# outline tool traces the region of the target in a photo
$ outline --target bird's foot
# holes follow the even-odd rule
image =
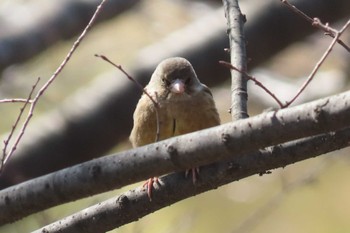
[[[159,184],[160,184],[158,177],[152,177],[154,178],[150,178],[143,184],[144,185],[142,186],[147,188],[147,194],[149,198],[150,201],[152,201],[152,193],[153,185],[154,183]]]
[[[199,167],[195,167],[197,168],[193,168],[186,170],[185,175],[186,179],[191,171],[192,174],[192,178],[193,184],[195,184],[199,175]]]

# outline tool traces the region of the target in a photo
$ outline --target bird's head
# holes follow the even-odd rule
[[[154,85],[154,90],[160,90],[176,95],[186,94],[189,95],[197,91],[201,84],[198,79],[192,66],[186,59],[179,57],[175,57],[173,58],[169,58],[161,62],[157,67],[154,73],[151,78],[150,85]]]

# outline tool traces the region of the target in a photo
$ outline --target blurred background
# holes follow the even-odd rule
[[[34,113],[34,117],[17,151],[6,167],[0,178],[0,189],[77,163],[131,148],[127,138],[132,126],[132,115],[141,91],[117,70],[93,55],[102,54],[118,64],[145,85],[154,69],[162,59],[173,56],[183,56],[192,63],[201,81],[211,87],[223,123],[231,121],[228,111],[230,104],[230,78],[228,70],[218,64],[219,59],[228,61],[229,55],[223,50],[229,46],[222,1],[159,0],[137,1],[110,0],[103,10],[98,20],[64,69],[41,98]],[[256,175],[175,204],[111,232],[255,232],[350,232],[350,203],[349,164],[349,148],[340,151],[298,163],[262,176]],[[49,79],[63,60],[76,39],[88,22],[100,1],[94,0],[0,0],[0,98],[26,98],[33,84],[40,77],[39,88]],[[249,72],[271,89],[281,100],[286,101],[293,96],[327,48],[332,39],[290,11],[279,0],[241,0],[241,11],[247,16],[246,33]],[[337,44],[331,54],[310,85],[294,105],[344,91],[349,89],[349,52]],[[52,208],[0,228],[0,232],[28,232],[141,184],[135,185]],[[312,17],[317,17],[338,29],[350,18],[350,2],[346,0],[331,1],[323,0],[291,1]],[[268,108],[277,106],[269,96],[253,84],[249,82],[249,113],[252,117]],[[22,103],[0,104],[0,136],[2,141],[6,138],[19,113]],[[341,37],[346,44],[350,45],[350,30]]]

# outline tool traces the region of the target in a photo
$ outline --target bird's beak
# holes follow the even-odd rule
[[[170,87],[170,91],[177,94],[181,94],[184,93],[185,89],[185,85],[183,81],[179,79],[177,79],[171,83]]]

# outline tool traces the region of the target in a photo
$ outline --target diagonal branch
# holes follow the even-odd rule
[[[20,110],[20,112],[6,140],[4,140],[4,144],[0,167],[0,175],[3,170],[4,166],[8,159],[12,156],[18,145],[25,131],[29,121],[33,113],[32,112],[32,106],[34,102],[35,101],[31,100],[33,93],[38,84],[40,80],[40,78],[39,77],[34,85],[33,85],[28,97],[26,101]],[[24,124],[23,125],[13,145],[10,149],[9,153],[7,153],[7,148],[10,142],[15,130],[17,127],[19,123],[24,111],[28,104],[31,104],[31,109],[30,107],[29,113]]]
[[[0,13],[2,21],[0,40],[0,72],[11,65],[24,62],[40,53],[49,47],[62,40],[67,40],[79,35],[81,29],[85,27],[87,22],[91,19],[91,14],[95,11],[96,7],[102,0],[74,1],[51,1],[46,3],[50,5],[49,10],[36,2],[27,2],[21,5],[21,9],[28,13],[13,21],[6,22],[3,18],[12,17],[3,10]],[[97,23],[101,23],[107,20],[120,15],[140,3],[140,0],[114,0],[108,2],[107,6],[100,16]],[[29,17],[32,23],[23,25],[18,22],[28,19]],[[13,8],[11,14],[20,13],[19,8]],[[4,1],[1,1],[1,8],[4,4]],[[46,11],[42,11],[43,7]]]
[[[333,29],[334,28],[329,27],[328,22],[327,24],[323,24],[318,18],[313,18],[313,19],[306,14],[290,3],[286,0],[279,0],[283,3],[290,9],[297,14],[306,20],[314,26],[324,31],[326,35],[328,35],[333,38],[335,38],[337,33],[337,30]],[[338,38],[336,41],[342,46],[349,52],[350,52],[350,48],[344,42]]]
[[[0,191],[0,224],[11,222],[28,215],[53,206],[121,187],[135,182],[142,181],[146,177],[158,176],[175,171],[183,171],[192,167],[197,167],[220,161],[227,160],[271,146],[293,140],[350,127],[350,91],[341,94],[319,100],[306,104],[273,112],[264,113],[257,116],[241,120],[162,141],[142,147],[93,160],[40,177]]]
[[[70,59],[77,48],[85,37],[87,33],[91,28],[100,13],[103,6],[108,0],[102,0],[100,4],[97,6],[96,10],[91,18],[89,22],[73,45],[68,53],[62,62],[51,77],[49,79],[40,89],[37,93],[33,100],[30,102],[30,106],[29,113],[22,126],[20,130],[20,133],[17,138],[14,144],[7,155],[6,152],[7,145],[12,136],[13,132],[15,128],[13,128],[7,141],[5,141],[5,147],[3,151],[3,155],[2,155],[0,171],[3,170],[6,163],[16,150],[17,146],[20,142],[31,119],[34,113],[34,110],[40,98],[54,81],[58,76],[64,68]],[[34,86],[32,91],[24,107],[29,103],[32,93],[37,84],[39,79]],[[22,114],[23,110],[22,109],[20,115],[16,123],[16,127],[17,126],[19,119]]]
[[[329,55],[338,39],[344,31],[348,28],[350,24],[350,20],[348,20],[348,22],[338,31],[334,30],[335,36],[331,43],[320,59],[314,67],[312,71],[308,77],[293,98],[284,104],[267,88],[260,82],[255,78],[251,76],[245,71],[236,67],[236,66],[224,61],[219,61],[219,63],[231,69],[232,70],[238,71],[238,73],[242,74],[244,78],[251,80],[257,85],[263,89],[266,92],[278,103],[281,108],[285,108],[290,106],[300,95],[310,83],[313,79],[319,69],[326,59],[328,55]]]
[[[291,105],[299,96],[305,89],[313,79],[317,72],[328,56],[332,50],[337,41],[344,31],[348,28],[350,24],[350,20],[348,20],[346,24],[338,31],[335,31],[335,35],[333,40],[318,62],[317,62],[315,66],[310,74],[307,79],[294,97],[283,106],[283,108],[285,108]]]
[[[294,141],[243,156],[240,156],[229,162],[223,162],[207,166],[202,169],[201,174],[202,180],[195,186],[188,180],[184,179],[183,174],[179,173],[171,174],[160,179],[161,185],[156,188],[154,201],[149,202],[146,194],[140,187],[129,191],[98,204],[90,207],[35,231],[37,233],[41,232],[54,233],[83,232],[88,233],[108,231],[126,224],[135,221],[144,216],[182,200],[199,194],[226,184],[264,171],[289,165],[291,161],[295,162],[318,156],[328,152],[349,146],[350,128],[333,133],[328,133]]]
[[[283,107],[283,103],[277,98],[275,94],[271,91],[259,81],[254,77],[250,75],[246,72],[242,70],[241,70],[234,66],[230,63],[223,61],[219,61],[219,64],[221,64],[230,69],[235,70],[243,74],[245,78],[252,81],[258,86],[261,88],[275,100],[281,108]]]
[[[156,128],[156,133],[155,142],[159,141],[160,129],[159,110],[159,105],[157,101],[157,92],[155,92],[155,95],[156,99],[153,98],[146,90],[141,84],[140,82],[139,82],[130,75],[129,74],[129,73],[125,71],[121,65],[116,64],[110,60],[110,59],[103,55],[101,55],[95,54],[95,56],[100,58],[109,63],[118,69],[131,81],[136,84],[141,91],[151,100],[155,108],[156,118],[157,125]]]

